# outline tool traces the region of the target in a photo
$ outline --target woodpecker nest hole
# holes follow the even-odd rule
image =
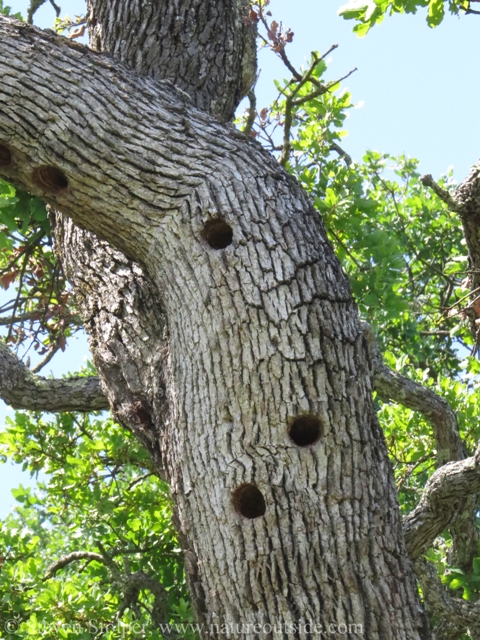
[[[4,144],[0,144],[0,166],[5,167],[9,167],[12,163],[12,155],[10,149],[5,145]]]
[[[266,510],[266,505],[263,495],[255,485],[251,484],[244,484],[236,489],[233,495],[233,501],[234,507],[237,513],[249,519],[253,519],[264,515]]]
[[[233,231],[230,225],[225,220],[219,219],[206,221],[202,234],[203,239],[207,242],[210,247],[217,250],[225,248],[231,244],[233,239]]]
[[[32,176],[33,181],[46,192],[53,193],[60,193],[68,188],[68,180],[64,172],[56,166],[40,166],[35,169]]]
[[[305,447],[316,443],[322,435],[322,426],[321,422],[317,417],[308,415],[297,416],[291,423],[288,430],[288,434],[291,440],[297,445],[301,447]]]

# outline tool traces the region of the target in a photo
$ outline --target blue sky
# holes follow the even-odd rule
[[[359,161],[367,148],[394,154],[404,153],[419,158],[421,170],[437,178],[453,164],[456,180],[462,180],[480,156],[480,91],[478,87],[480,60],[480,16],[449,17],[435,30],[428,29],[423,16],[395,16],[376,27],[362,40],[352,33],[353,24],[338,17],[336,13],[345,0],[271,0],[270,8],[275,19],[293,30],[295,38],[286,51],[294,65],[301,66],[313,50],[324,52],[334,43],[340,47],[332,54],[328,79],[333,80],[344,75],[356,66],[359,70],[344,83],[352,93],[354,103],[363,103],[363,107],[352,110],[346,124],[349,134],[343,141],[344,149]],[[265,50],[260,53],[260,77],[257,85],[259,109],[276,97],[272,78],[288,77],[288,72],[271,52]],[[12,465],[0,465],[0,479],[2,486],[0,497],[0,517],[15,503],[10,494],[11,487],[28,481],[28,476]],[[61,357],[55,359],[44,374],[59,375],[82,365],[87,349],[85,340],[77,340]],[[36,15],[35,23],[42,28],[53,26],[54,12],[48,1]],[[70,17],[84,12],[84,3],[79,0],[56,1]],[[28,0],[12,0],[7,4],[26,15]]]

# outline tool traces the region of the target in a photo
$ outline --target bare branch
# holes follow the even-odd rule
[[[73,562],[81,560],[87,560],[87,563],[95,560],[103,564],[104,560],[101,554],[90,552],[82,552],[73,552],[62,557],[48,567],[45,574],[44,581],[55,576],[57,572]]]
[[[449,526],[456,516],[463,513],[471,507],[470,498],[480,491],[480,446],[474,456],[460,461],[447,463],[435,472],[428,481],[419,504],[414,511],[404,518],[404,533],[409,557],[414,561],[431,545],[434,540],[445,528]]]
[[[52,360],[55,355],[60,348],[58,345],[53,345],[48,351],[42,360],[35,365],[35,366],[31,368],[32,373],[36,374],[37,373]]]
[[[32,25],[33,21],[33,17],[37,10],[44,4],[46,0],[31,0],[27,12],[27,23]]]
[[[123,594],[123,601],[117,614],[117,619],[121,617],[124,611],[128,608],[138,613],[138,599],[142,590],[148,590],[154,595],[154,604],[150,613],[154,624],[160,625],[166,622],[167,592],[161,583],[141,571],[130,573],[128,560],[125,564],[125,573],[122,573],[102,545],[98,543],[101,553],[82,551],[73,552],[63,556],[47,568],[43,582],[55,576],[57,572],[72,563],[81,560],[87,561],[82,570],[90,561],[96,561],[105,565],[110,571],[114,583]]]
[[[56,4],[54,0],[50,0],[50,3],[54,9],[57,17],[59,16],[61,11],[61,7],[60,7]]]
[[[18,323],[30,321],[32,322],[39,321],[41,316],[39,310],[35,310],[33,311],[20,314],[15,316],[5,317],[0,317],[0,326],[8,326],[13,323]],[[77,326],[82,326],[82,320],[79,314],[75,313],[62,315],[62,317],[67,323],[76,325]]]
[[[119,590],[123,593],[123,601],[117,614],[117,618],[120,618],[124,611],[128,608],[134,611],[138,611],[138,598],[142,590],[149,590],[154,596],[154,604],[151,613],[152,621],[157,625],[164,623],[166,618],[166,612],[167,594],[165,589],[161,583],[141,571],[130,573],[128,560],[124,557],[125,573],[120,572],[120,571],[110,555],[105,549],[98,540],[97,545],[100,550],[103,563],[109,568],[114,582]]]
[[[350,155],[346,152],[335,142],[331,142],[330,146],[330,150],[334,151],[340,155],[343,159],[348,167],[350,167],[352,163],[352,159]]]
[[[8,404],[16,409],[57,412],[68,411],[96,411],[108,408],[108,402],[101,388],[99,379],[93,376],[63,379],[49,379],[34,375],[5,344],[0,342],[0,397]]]
[[[256,97],[254,87],[248,92],[247,96],[249,100],[249,112],[246,124],[243,133],[248,136],[249,136],[252,130],[255,121],[256,113]]]

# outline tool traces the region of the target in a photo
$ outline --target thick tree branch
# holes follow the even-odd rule
[[[472,290],[480,287],[480,241],[478,230],[480,227],[480,162],[472,167],[471,172],[463,182],[458,185],[455,195],[456,200],[461,206],[460,216],[462,221],[465,239],[468,247],[469,263],[469,267],[471,271],[470,284]]]
[[[429,186],[447,205],[451,210],[458,213],[462,222],[465,240],[468,248],[469,268],[469,283],[471,292],[477,291],[480,286],[480,238],[478,232],[480,225],[480,164],[476,164],[472,168],[468,177],[459,185],[453,195],[438,185],[430,175],[423,176],[422,181],[425,186]],[[472,301],[466,308],[470,324],[470,330],[476,341],[477,350],[480,337],[479,328],[476,322],[478,315],[474,305]]]
[[[76,293],[76,303],[85,320],[84,326],[87,332],[95,366],[100,376],[106,381],[106,393],[115,420],[133,432],[150,454],[158,472],[163,473],[161,456],[158,447],[158,435],[160,428],[153,425],[163,425],[170,415],[166,397],[165,382],[166,360],[169,351],[165,312],[158,291],[139,266],[115,249],[86,231],[75,227],[70,220],[57,213],[53,227],[56,251],[62,255],[63,268]]]
[[[159,83],[137,75],[122,64],[63,37],[52,36],[33,27],[10,19],[2,18],[0,24],[2,51],[0,62],[0,173],[3,177],[50,202],[80,225],[109,240],[128,255],[143,263],[151,262],[149,255],[157,233],[162,233],[162,220],[181,208],[187,198],[210,176],[220,180],[219,164],[230,181],[237,170],[233,158],[241,157],[248,142],[245,136],[192,107],[187,95],[166,82]],[[250,141],[249,158],[258,166],[275,162],[259,146]]]
[[[416,559],[430,546],[434,540],[444,529],[448,527],[458,514],[462,514],[469,506],[469,499],[480,491],[480,446],[475,455],[464,460],[447,463],[435,472],[428,481],[419,504],[414,511],[404,518],[404,531],[407,548],[411,559]]]
[[[167,593],[163,585],[140,570],[132,574],[128,569],[128,561],[126,561],[126,572],[122,573],[112,559],[100,543],[99,546],[101,553],[82,551],[72,552],[60,558],[48,567],[45,574],[44,581],[54,577],[58,571],[79,560],[96,561],[106,565],[110,571],[114,584],[123,594],[123,601],[117,614],[118,620],[127,608],[136,612],[138,608],[138,599],[142,590],[148,590],[154,595],[154,603],[151,613],[152,620],[155,625],[160,625],[166,622],[166,615]]]
[[[0,342],[0,397],[8,404],[16,409],[57,412],[66,411],[96,411],[108,408],[108,402],[97,377],[85,377],[62,379],[48,379],[33,374],[15,355],[5,344]]]
[[[256,76],[256,26],[254,22],[245,19],[248,14],[248,0],[237,0],[225,2],[201,2],[199,8],[190,0],[181,3],[160,1],[146,7],[141,3],[122,0],[88,0],[88,26],[90,37],[90,46],[94,49],[111,53],[117,60],[121,60],[139,73],[150,76],[158,80],[169,80],[188,94],[198,108],[213,114],[222,121],[231,120],[239,103],[251,88]],[[146,15],[149,26],[145,28]],[[117,19],[128,16],[128,20]]]

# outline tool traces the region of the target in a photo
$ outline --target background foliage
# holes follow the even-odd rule
[[[354,27],[354,31],[360,36],[365,36],[371,27],[382,22],[385,16],[397,13],[416,13],[419,8],[426,8],[426,17],[429,27],[437,27],[444,18],[446,10],[455,15],[462,13],[480,13],[474,7],[479,0],[351,0],[338,11],[344,18],[356,20],[358,24]]]

